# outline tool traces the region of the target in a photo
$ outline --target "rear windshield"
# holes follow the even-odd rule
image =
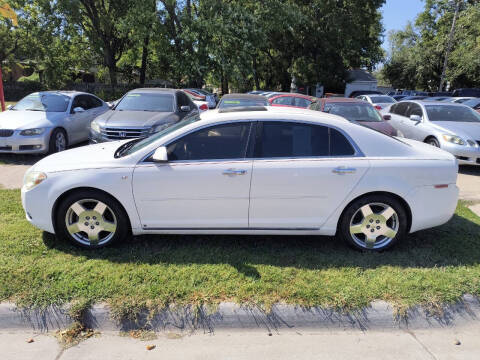
[[[266,106],[268,105],[268,101],[266,98],[265,100],[259,99],[258,100],[254,99],[225,99],[220,102],[218,107],[221,108],[240,107],[261,106]]]
[[[370,96],[372,103],[395,103],[396,101],[396,100],[389,96]]]
[[[374,109],[372,105],[365,103],[329,103],[325,104],[324,111],[332,114],[341,116],[345,118],[350,121],[369,122],[382,122],[383,120],[378,112]]]
[[[470,108],[466,106],[444,105],[425,105],[428,117],[430,121],[440,121],[463,122],[480,122],[480,114],[479,114]]]
[[[476,107],[480,106],[480,99],[470,99],[472,100],[468,100],[463,103],[463,104],[473,108],[478,108]]]
[[[115,110],[122,111],[141,111],[164,112],[174,112],[174,99],[173,95],[169,94],[141,93],[134,92],[136,93],[129,93],[122,98],[115,108]]]

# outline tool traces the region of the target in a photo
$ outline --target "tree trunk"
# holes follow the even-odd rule
[[[148,53],[149,35],[147,35],[144,39],[143,49],[142,52],[142,56],[140,74],[140,84],[144,85],[145,83],[146,73],[147,63]]]
[[[254,56],[253,59],[253,72],[255,87],[256,90],[259,90],[260,88],[258,74],[257,69],[257,65],[256,56]]]

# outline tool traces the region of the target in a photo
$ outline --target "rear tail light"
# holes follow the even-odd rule
[[[199,109],[203,111],[208,110],[208,106],[205,104],[201,104],[203,105],[200,105]]]
[[[382,107],[378,105],[375,105],[375,109],[380,110],[382,110]]]
[[[448,184],[438,184],[433,186],[437,189],[448,188]]]

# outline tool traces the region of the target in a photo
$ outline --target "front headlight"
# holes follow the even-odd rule
[[[32,189],[47,179],[47,175],[45,173],[41,172],[34,171],[30,171],[25,174],[24,179],[24,189],[27,191]]]
[[[95,132],[100,133],[100,126],[97,122],[93,121],[92,123],[91,121],[91,130]]]
[[[458,145],[465,145],[466,143],[463,139],[457,136],[453,135],[444,134],[443,136],[444,140]]]
[[[34,136],[43,134],[45,130],[44,128],[33,128],[35,129],[30,129],[22,130],[20,133],[20,135],[25,136]]]

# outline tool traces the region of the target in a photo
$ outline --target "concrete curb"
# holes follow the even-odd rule
[[[157,331],[185,331],[189,332],[200,331],[212,333],[218,330],[240,330],[253,329],[277,332],[287,329],[298,330],[306,329],[327,330],[359,330],[363,331],[374,330],[420,329],[453,327],[465,325],[480,320],[480,301],[475,297],[466,294],[461,301],[451,305],[444,306],[440,313],[433,314],[423,307],[417,307],[409,310],[405,318],[395,319],[392,308],[388,303],[381,301],[374,302],[368,307],[358,311],[346,314],[331,309],[318,307],[310,308],[280,304],[274,305],[269,313],[256,306],[244,306],[231,303],[223,303],[213,310],[203,307],[188,306],[184,307],[169,307],[150,318],[147,312],[137,314],[135,321],[125,320],[118,322],[112,319],[111,312],[107,304],[98,304],[86,311],[83,321],[86,326],[101,331],[127,331],[137,329],[147,329]],[[50,306],[46,309],[21,309],[10,303],[1,303],[0,308],[0,330],[31,330],[44,332],[67,328],[74,320],[68,316],[67,307]]]

